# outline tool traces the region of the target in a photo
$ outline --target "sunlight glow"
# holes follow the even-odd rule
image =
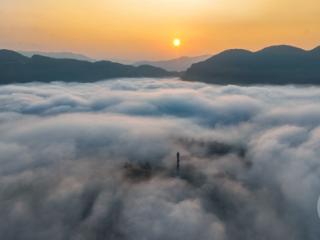
[[[175,38],[173,41],[173,46],[176,47],[180,47],[181,43],[181,40],[179,38]]]

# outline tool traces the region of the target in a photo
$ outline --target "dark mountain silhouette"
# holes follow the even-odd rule
[[[183,77],[184,79],[194,81],[200,81],[217,84],[320,84],[320,47],[308,51],[290,46],[282,45],[269,47],[256,52],[252,52],[240,49],[230,50],[225,51],[202,62],[194,64],[187,70]]]
[[[19,53],[27,57],[31,57],[34,55],[39,55],[48,57],[52,58],[63,59],[70,59],[81,60],[85,61],[94,62],[95,60],[91,58],[81,54],[69,52],[51,52],[33,51],[19,51]]]
[[[134,63],[135,66],[146,65],[151,65],[157,67],[162,68],[168,71],[176,71],[178,72],[185,71],[194,63],[195,63],[206,60],[211,56],[207,55],[201,55],[203,56],[188,57],[186,56],[174,59],[159,61],[142,61]]]
[[[310,51],[312,54],[320,54],[320,46],[317,47]]]
[[[34,55],[30,58],[13,51],[7,50],[0,50],[0,84],[15,83],[21,83],[35,81],[43,82],[58,81],[64,81],[87,82],[112,78],[129,77],[163,77],[172,76],[176,74],[155,67],[146,65],[137,67],[106,61],[90,62],[71,59],[56,59],[38,55]]]
[[[8,50],[0,50],[0,60],[2,64],[17,63],[23,63],[27,62],[28,58],[16,52]]]

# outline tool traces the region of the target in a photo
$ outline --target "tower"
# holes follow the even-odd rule
[[[180,166],[180,154],[181,153],[177,152],[176,157],[177,157],[176,164],[176,168],[177,174],[179,174]]]

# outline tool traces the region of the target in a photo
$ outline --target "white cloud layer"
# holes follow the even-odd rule
[[[199,83],[182,82],[174,79],[163,80],[143,79],[122,79],[88,84],[66,83],[12,85],[0,86],[0,239],[33,239],[79,239],[186,240],[228,240],[267,239],[318,240],[320,235],[320,221],[317,215],[317,203],[320,192],[320,87],[268,86],[245,87],[231,86],[216,86]],[[175,175],[175,155],[178,150],[181,154],[180,178]]]

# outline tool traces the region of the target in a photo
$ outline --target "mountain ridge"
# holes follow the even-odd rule
[[[31,57],[34,55],[39,55],[48,57],[52,58],[61,59],[71,59],[82,60],[92,62],[96,61],[96,60],[85,55],[77,53],[69,52],[53,52],[35,51],[19,51],[17,52],[27,57]]]
[[[162,68],[168,71],[174,71],[181,72],[185,71],[194,63],[202,61],[210,57],[210,55],[202,55],[198,56],[191,57],[187,56],[182,56],[182,57],[165,60],[153,61],[141,61],[133,63],[133,65],[137,66],[141,65],[145,65],[145,64],[153,66]]]
[[[221,52],[204,61],[192,65],[185,73],[182,77],[185,80],[198,81],[217,84],[320,84],[320,46],[310,50],[306,50],[288,45],[275,45],[254,52],[243,49],[232,49]]]
[[[88,61],[73,59],[60,59],[39,55],[34,55],[30,58],[11,50],[2,49],[0,52],[0,84],[18,83],[22,83],[35,81],[42,82],[61,81],[72,82],[89,82],[113,78],[127,78],[140,77],[152,77],[159,78],[163,77],[176,76],[176,73],[169,72],[165,70],[151,66],[143,66],[137,67],[104,60],[105,61],[88,62]]]

